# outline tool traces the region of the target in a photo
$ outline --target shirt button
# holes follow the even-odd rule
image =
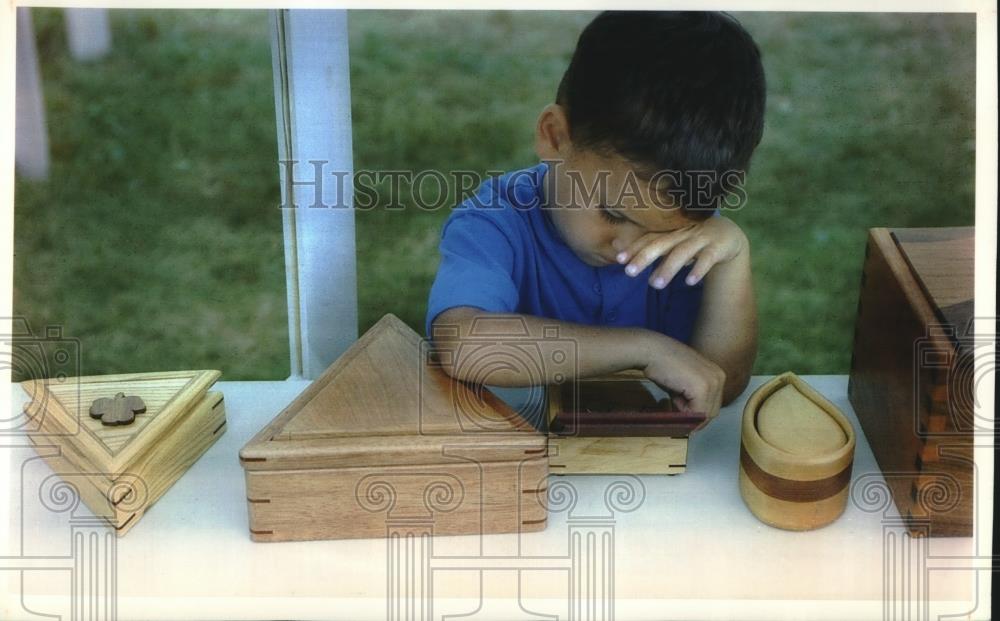
[[[601,286],[598,282],[593,285],[593,290],[596,294],[600,294],[601,292]]]

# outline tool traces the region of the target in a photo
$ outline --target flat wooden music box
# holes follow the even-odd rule
[[[226,419],[222,393],[209,390],[221,374],[216,369],[31,380],[21,383],[31,400],[25,407],[25,431],[39,454],[65,482],[73,487],[79,497],[95,515],[106,520],[120,537],[134,527],[141,517],[225,431]]]
[[[973,334],[974,260],[974,231],[973,227],[924,229],[871,229],[868,237],[855,330],[848,395],[898,508],[913,535],[966,536],[973,535],[974,465],[973,438],[977,431],[974,410],[974,374],[995,367],[995,351],[989,341],[978,342]]]
[[[453,380],[430,360],[431,347],[399,319],[389,313],[378,322],[240,451],[240,462],[245,470],[250,536],[255,541],[275,541],[399,536],[403,532],[418,535],[509,533],[543,530],[547,520],[546,479],[548,472],[545,436],[489,391]]]
[[[690,434],[704,425],[707,420],[705,414],[677,411],[668,393],[637,371],[624,371],[612,375],[572,380],[547,387],[549,466],[552,474],[680,474],[686,469],[688,438]]]

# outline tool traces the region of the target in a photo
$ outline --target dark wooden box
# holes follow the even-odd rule
[[[971,536],[973,532],[974,479],[973,440],[978,428],[973,410],[976,361],[984,352],[973,336],[973,295],[974,231],[973,227],[925,229],[870,229],[865,258],[855,331],[848,394],[902,517],[907,520],[912,536]]]
[[[686,468],[689,435],[709,422],[704,413],[678,411],[668,394],[635,369],[609,375],[571,380],[546,387],[549,467],[552,474],[681,474]]]

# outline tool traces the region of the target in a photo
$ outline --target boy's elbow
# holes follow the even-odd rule
[[[449,348],[443,347],[435,340],[434,351],[434,355],[433,364],[451,378],[461,380],[462,378],[458,376],[459,365],[454,364],[454,354]]]
[[[505,345],[506,338],[500,338],[493,344],[481,337],[471,338],[472,321],[489,313],[470,307],[456,307],[440,313],[431,324],[431,338],[434,353],[433,364],[453,379],[478,385],[486,383],[493,386],[512,387],[529,385],[519,370],[497,362],[506,360],[509,353],[509,346]]]
[[[460,362],[463,337],[470,332],[470,323],[475,315],[475,310],[464,307],[455,307],[441,312],[431,323],[431,339],[433,346],[433,363],[451,378],[462,381],[470,380],[470,364]]]
[[[447,375],[455,379],[463,379],[459,376],[462,365],[456,364],[456,359],[461,341],[457,328],[450,326],[447,330],[444,326],[450,324],[441,321],[442,314],[432,323],[431,330],[432,353],[431,360],[432,364],[441,370]]]
[[[489,365],[483,363],[483,356],[490,356],[489,352],[477,343],[473,343],[471,348],[466,347],[468,353],[464,355],[462,351],[463,345],[462,339],[461,338],[434,339],[434,364],[452,379],[477,385],[487,382],[491,385],[505,387],[511,387],[524,385],[516,373],[502,368],[493,368]],[[488,377],[483,377],[484,370],[489,370]]]

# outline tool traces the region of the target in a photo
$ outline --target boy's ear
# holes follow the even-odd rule
[[[538,117],[535,132],[535,147],[536,153],[541,160],[550,160],[565,159],[571,148],[568,117],[564,108],[558,104],[552,103],[545,106]]]

